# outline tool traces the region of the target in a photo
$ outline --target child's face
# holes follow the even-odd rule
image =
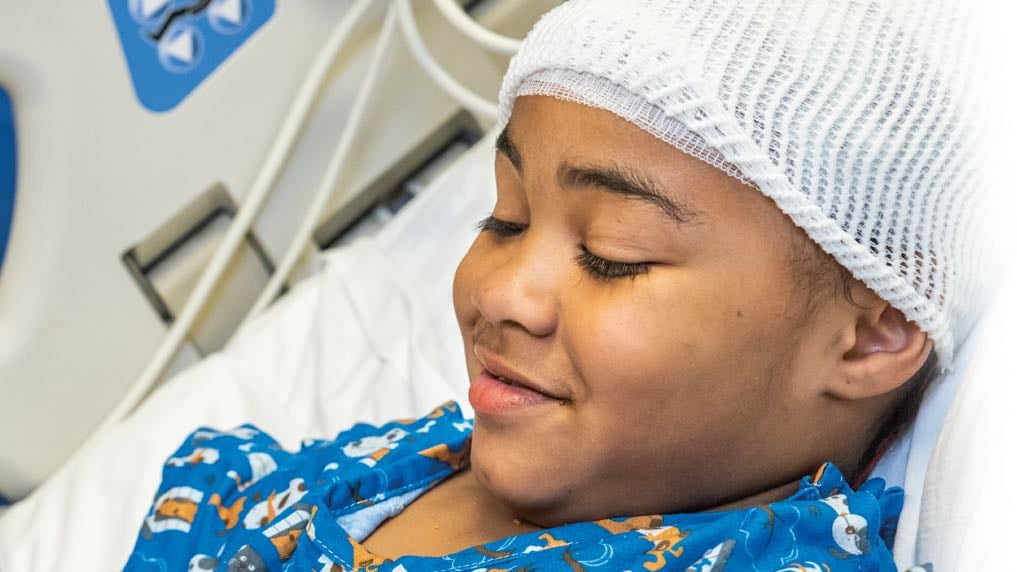
[[[524,516],[539,524],[710,507],[789,482],[809,471],[825,452],[820,392],[801,371],[821,372],[822,343],[808,343],[811,329],[802,325],[803,296],[792,269],[793,234],[799,232],[767,197],[607,112],[545,97],[520,97],[495,162],[498,198],[492,217],[460,265],[455,282],[455,308],[463,336],[476,420],[472,466],[482,484]],[[491,370],[539,389],[544,395],[509,386],[484,372]],[[657,192],[660,196],[637,198],[632,192]]]

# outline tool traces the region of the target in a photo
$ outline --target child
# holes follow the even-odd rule
[[[329,441],[311,441],[292,454],[252,426],[225,433],[199,429],[169,461],[151,513],[146,517],[128,568],[263,570],[669,569],[682,570],[893,570],[890,549],[903,491],[864,477],[882,450],[911,418],[938,360],[946,367],[980,305],[979,269],[970,256],[982,240],[961,103],[933,55],[955,38],[918,17],[919,4],[681,2],[572,0],[543,18],[513,60],[500,93],[504,124],[495,161],[498,200],[456,275],[453,300],[463,338],[475,421],[465,420],[455,402],[444,404],[423,418],[354,428]]]

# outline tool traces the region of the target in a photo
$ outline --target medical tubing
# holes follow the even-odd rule
[[[399,19],[404,36],[413,54],[428,74],[437,81],[443,90],[472,112],[494,119],[497,117],[497,108],[494,104],[471,92],[449,75],[431,56],[425,47],[416,26],[409,4],[406,0],[397,0],[388,13],[365,77],[355,100],[335,154],[315,195],[308,211],[271,278],[247,313],[242,324],[250,322],[274,300],[285,282],[290,276],[310,238],[336,186],[364,114],[364,109],[377,79],[384,48],[391,42],[394,19]]]
[[[260,209],[269,195],[309,116],[321,87],[324,83],[333,64],[351,32],[372,6],[371,0],[359,0],[352,5],[328,40],[301,86],[292,108],[274,142],[259,174],[237,213],[235,219],[203,272],[181,311],[140,376],[92,436],[100,434],[107,427],[129,414],[158,381],[179,349],[236,251],[247,235]]]
[[[421,67],[439,87],[468,110],[477,115],[493,121],[497,120],[498,113],[496,104],[477,94],[463,85],[446,71],[443,66],[436,61],[423,42],[418,29],[408,0],[393,0],[398,12],[401,29],[409,47]]]
[[[392,19],[398,19],[402,30],[412,52],[420,64],[439,85],[465,107],[475,113],[493,119],[497,117],[497,106],[457,83],[431,56],[424,46],[407,0],[395,0],[389,11],[365,78],[355,100],[335,154],[329,164],[324,178],[304,219],[269,281],[243,320],[242,325],[252,320],[263,311],[275,298],[283,284],[289,277],[312,235],[315,226],[318,222],[338,181],[364,113],[364,109],[376,82],[384,50],[391,39]]]
[[[519,40],[498,34],[482,26],[469,16],[455,0],[434,0],[434,4],[438,9],[453,26],[473,41],[492,52],[511,56],[517,52],[521,43]]]
[[[396,14],[390,5],[365,74],[348,115],[347,121],[340,136],[338,144],[310,206],[275,271],[242,322],[241,327],[258,315],[273,301],[283,284],[288,278],[311,238],[313,232],[343,171],[357,134],[366,115],[366,109],[377,84],[389,46],[393,43]]]

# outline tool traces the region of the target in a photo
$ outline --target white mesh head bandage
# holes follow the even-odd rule
[[[961,9],[945,0],[571,0],[547,14],[528,35],[505,76],[500,96],[501,123],[507,122],[517,95],[549,95],[612,111],[672,145],[758,188],[837,261],[931,336],[944,367],[951,364],[955,339],[966,335],[983,303],[984,236],[980,219],[983,183],[975,168],[970,102],[963,95],[972,78],[966,55],[974,38],[956,23]]]

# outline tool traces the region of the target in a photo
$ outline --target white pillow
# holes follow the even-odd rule
[[[1017,496],[1010,489],[1017,467],[1017,383],[1013,360],[1015,350],[1017,318],[1017,272],[1012,270],[999,291],[1000,295],[983,317],[981,338],[974,349],[973,359],[963,378],[928,466],[919,511],[914,557],[916,564],[932,562],[936,570],[1017,570],[1017,559],[1012,551],[1014,521],[1017,516]]]

